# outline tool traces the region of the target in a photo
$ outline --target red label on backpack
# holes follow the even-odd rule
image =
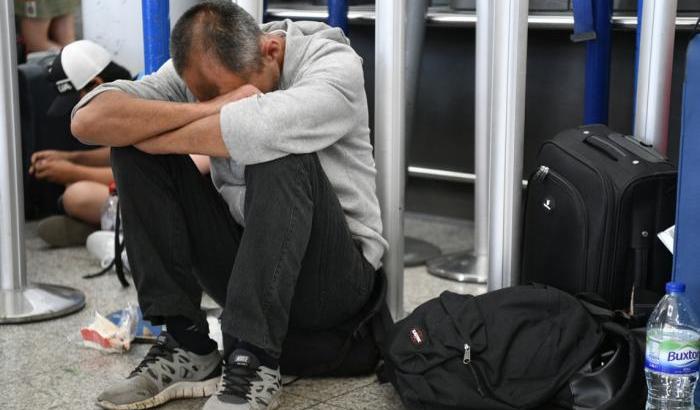
[[[409,335],[411,343],[416,346],[420,347],[421,346],[425,343],[425,334],[424,332],[421,328],[415,327],[409,331]]]

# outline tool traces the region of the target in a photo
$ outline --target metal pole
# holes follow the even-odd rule
[[[475,183],[475,202],[474,217],[475,221],[474,236],[474,249],[469,251],[446,255],[429,261],[427,268],[430,273],[434,275],[462,282],[481,283],[486,283],[488,278],[489,230],[488,226],[489,216],[489,158],[490,152],[489,143],[489,131],[491,110],[490,95],[491,88],[492,32],[493,15],[496,2],[489,0],[477,0],[475,90],[475,130],[474,134],[475,144],[475,172],[477,179]]]
[[[348,0],[328,0],[328,25],[341,28],[347,35],[348,31]]]
[[[612,24],[612,0],[594,0],[593,5],[593,16],[596,38],[587,42],[586,80],[584,110],[584,124],[607,124],[609,112],[609,92],[612,42],[611,44]]]
[[[264,6],[264,0],[233,0],[233,2],[237,4],[247,11],[248,13],[252,15],[258,24],[261,24],[263,20]]]
[[[144,47],[144,60],[145,66],[144,70],[145,74],[149,74],[158,70],[169,58],[169,41],[170,31],[169,8],[169,0],[142,0],[143,41]]]
[[[16,144],[19,135],[18,96],[16,66],[13,4],[0,5],[2,12],[2,42],[0,46],[0,51],[2,60],[0,84],[0,95],[2,107],[0,111],[0,124],[3,134],[0,138],[0,266],[2,290],[18,290],[24,288],[27,284],[25,272],[26,265],[24,247],[23,196],[19,194],[21,190],[21,160],[20,145]]]
[[[489,266],[488,289],[493,290],[517,284],[519,257],[521,201],[521,185],[523,162],[523,153],[527,43],[528,0],[504,0],[494,2],[493,14],[489,16],[488,25],[491,34],[492,54],[489,69],[491,77],[489,132],[491,144],[490,156],[489,199],[491,209],[489,215]]]
[[[60,316],[77,311],[85,305],[85,297],[81,292],[65,287],[37,284],[27,286],[24,240],[23,188],[22,183],[19,125],[16,46],[13,2],[0,2],[0,323],[13,323],[40,320]]]
[[[479,179],[475,184],[475,231],[474,254],[476,258],[474,273],[477,282],[486,284],[488,275],[489,235],[489,214],[490,204],[489,197],[490,175],[489,165],[490,153],[490,136],[488,131],[491,118],[491,93],[492,77],[489,63],[492,59],[492,35],[487,22],[493,22],[494,2],[490,0],[477,0],[477,21],[481,20],[484,24],[477,23],[476,34],[475,100],[475,173]]]
[[[381,0],[376,6],[375,45],[375,153],[378,173],[377,188],[378,198],[381,206],[384,236],[389,243],[390,249],[385,256],[383,261],[389,284],[387,299],[391,313],[395,319],[403,317],[403,288],[404,266],[403,260],[404,246],[403,220],[405,181],[406,168],[405,163],[405,34],[406,9],[404,0]]]
[[[636,94],[634,136],[646,144],[653,146],[656,150],[665,155],[667,151],[671,86],[677,0],[645,0],[643,5],[642,22],[639,51],[637,86]]]
[[[426,16],[430,0],[411,0],[406,3],[406,77],[405,81],[406,87],[405,103],[406,107],[406,138],[405,149],[407,158],[409,153],[414,129],[415,110],[421,64],[426,23]],[[415,266],[422,265],[428,260],[440,255],[441,251],[438,247],[425,240],[409,236],[404,238],[405,243],[404,260],[405,266]]]

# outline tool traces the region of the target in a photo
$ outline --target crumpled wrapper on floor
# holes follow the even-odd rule
[[[89,325],[80,329],[80,333],[84,346],[102,351],[108,353],[123,353],[130,350],[131,344],[135,337],[138,315],[137,307],[130,305],[122,311],[121,319],[119,323],[115,324],[97,312],[95,312],[95,320]]]

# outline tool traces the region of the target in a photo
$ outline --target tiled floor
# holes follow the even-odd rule
[[[82,279],[81,275],[97,270],[97,265],[84,249],[47,249],[44,243],[36,237],[34,224],[28,224],[26,231],[28,280],[76,287],[84,291],[87,297],[87,306],[81,312],[58,320],[29,324],[0,326],[0,409],[95,409],[94,399],[102,389],[127,375],[145,354],[149,346],[137,345],[126,355],[107,355],[81,347],[78,337],[78,329],[91,321],[95,311],[107,313],[136,302],[134,288],[122,289],[113,275],[91,280]],[[282,408],[326,410],[335,409],[402,409],[400,402],[390,385],[379,385],[374,377],[349,379],[303,379],[285,388]],[[406,224],[406,234],[432,241],[447,252],[459,250],[471,246],[472,227],[470,223],[408,214]],[[435,278],[427,274],[423,266],[405,270],[405,305],[408,310],[448,289],[461,293],[480,293],[484,291],[482,286],[460,284]],[[170,410],[201,408],[204,399],[173,402],[161,408]]]

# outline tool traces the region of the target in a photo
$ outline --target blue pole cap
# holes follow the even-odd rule
[[[679,282],[668,282],[666,285],[666,292],[669,293],[684,293],[686,288],[686,284]]]

